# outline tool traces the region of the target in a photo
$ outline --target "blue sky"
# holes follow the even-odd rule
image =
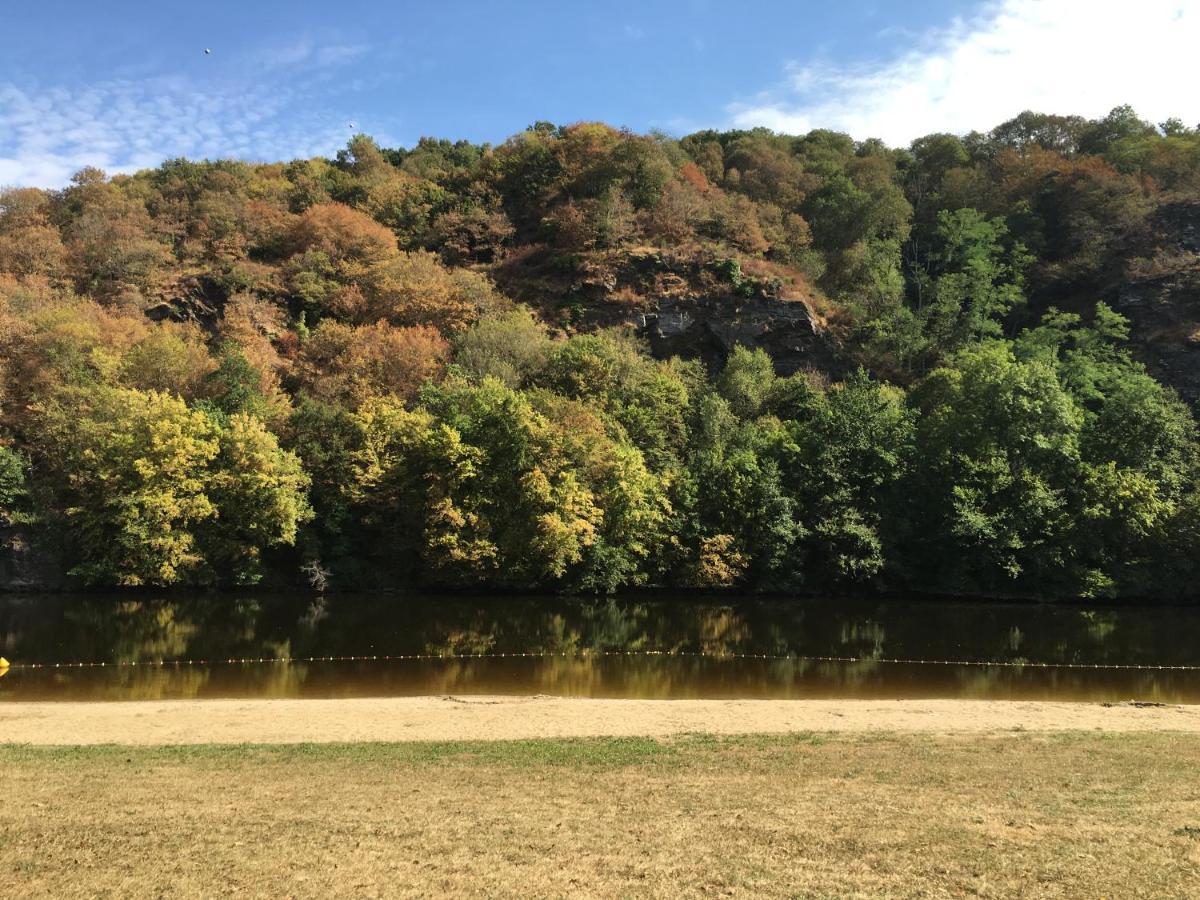
[[[701,128],[763,125],[788,132],[829,126],[900,145],[927,131],[985,129],[1025,108],[1099,115],[1115,104],[1130,101],[1146,115],[1200,120],[1200,102],[1189,60],[1200,38],[1198,0],[936,0],[919,4],[885,0],[714,2],[707,0],[620,2],[328,2],[313,6],[269,0],[193,4],[0,0],[4,37],[0,66],[0,184],[59,185],[85,163],[125,172],[175,156],[275,159],[333,153],[355,130],[368,132],[386,145],[408,145],[424,134],[496,142],[540,119],[563,123],[589,119],[680,134]]]

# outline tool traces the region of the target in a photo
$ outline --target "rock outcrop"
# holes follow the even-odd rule
[[[223,313],[228,297],[226,289],[211,278],[200,276],[183,279],[169,296],[145,309],[144,315],[153,321],[195,322],[210,331],[215,329]]]
[[[702,359],[710,369],[719,369],[737,345],[764,350],[771,356],[779,373],[786,375],[802,369],[816,369],[838,378],[846,368],[837,341],[818,325],[806,303],[801,299],[744,299],[693,297],[664,299],[637,317],[635,324],[648,339],[655,355],[661,357],[677,356]]]

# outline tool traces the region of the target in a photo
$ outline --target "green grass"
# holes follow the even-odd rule
[[[300,760],[318,760],[415,766],[439,764],[506,766],[580,766],[608,768],[683,760],[687,757],[741,748],[759,750],[800,746],[818,746],[835,738],[831,734],[798,732],[779,735],[743,735],[721,736],[701,733],[685,734],[670,738],[630,737],[381,743],[301,743],[280,745],[244,744],[197,744],[154,746],[105,745],[55,746],[0,744],[0,762],[72,766],[87,762],[157,764],[188,762],[212,764],[287,763]],[[868,734],[857,739],[866,745],[888,739]]]

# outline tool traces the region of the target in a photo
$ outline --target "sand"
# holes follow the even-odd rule
[[[1200,732],[1200,706],[1149,706],[1040,702],[949,700],[650,700],[462,696],[317,700],[207,700],[64,703],[18,702],[0,703],[0,743],[47,745],[127,744],[132,745],[484,740],[609,736],[663,736],[694,732],[729,734],[807,732],[864,732],[977,733],[1019,731]]]

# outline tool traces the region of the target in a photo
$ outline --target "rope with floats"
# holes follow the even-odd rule
[[[718,661],[751,660],[775,662],[859,664],[928,665],[951,667],[1094,670],[1200,671],[1200,665],[1133,664],[1060,662],[959,660],[754,653],[708,653],[691,651],[653,650],[587,650],[583,651],[560,651],[344,655],[282,657],[217,657],[205,659],[69,662],[14,662],[0,666],[0,672],[11,671],[102,669],[156,669],[210,666],[284,665],[331,663],[412,662],[571,658],[581,660],[603,658],[657,658],[702,659]]]

